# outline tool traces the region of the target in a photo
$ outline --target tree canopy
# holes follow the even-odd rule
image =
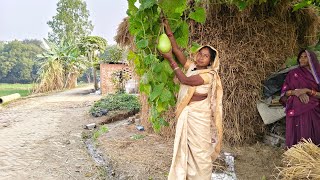
[[[81,38],[90,34],[93,29],[92,23],[89,19],[90,14],[87,8],[86,2],[82,0],[60,0],[57,4],[57,14],[53,17],[51,21],[47,22],[47,23],[52,30],[48,35],[50,41],[54,42],[59,44],[62,39],[67,39],[67,41],[78,42]]]
[[[40,66],[37,60],[36,55],[42,52],[42,48],[40,47],[41,41],[35,40],[28,40],[20,41],[16,40],[6,43],[0,43],[0,81],[10,83],[27,83],[31,82],[36,78],[37,74],[37,70]]]
[[[104,62],[112,62],[114,63],[119,62],[123,60],[125,56],[125,50],[116,45],[111,45],[113,46],[108,46],[105,50],[100,56],[100,59]]]

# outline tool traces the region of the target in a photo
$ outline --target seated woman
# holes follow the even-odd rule
[[[299,67],[290,71],[286,77],[285,81],[282,88],[281,98],[280,100],[286,107],[286,143],[287,149],[298,143],[302,138],[307,139],[311,139],[315,145],[320,145],[320,91],[319,81],[320,71],[320,66],[315,53],[307,50],[302,50],[298,55],[297,62],[298,60]]]

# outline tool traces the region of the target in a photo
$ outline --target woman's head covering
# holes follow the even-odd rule
[[[308,59],[309,65],[313,76],[315,80],[319,87],[320,85],[320,77],[319,79],[320,73],[320,65],[316,55],[314,52],[307,50],[303,50],[305,51],[300,52],[298,58],[299,59],[302,53],[302,52],[306,52]]]
[[[218,72],[220,64],[218,51],[216,49],[209,45],[204,45],[206,46],[202,46],[197,49],[196,52],[197,53],[202,49],[207,47],[208,48],[213,49],[211,50],[215,51],[216,55],[215,53],[215,58],[211,66],[210,67],[211,69],[217,72]]]

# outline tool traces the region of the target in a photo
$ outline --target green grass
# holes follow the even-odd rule
[[[32,90],[33,84],[8,84],[0,83],[0,97],[2,96],[11,95],[9,94],[19,93],[22,97],[27,96],[30,94],[31,94]]]
[[[101,126],[98,130],[95,131],[93,135],[93,139],[96,140],[103,134],[109,131],[108,127],[105,125]]]
[[[133,134],[135,135],[131,136],[131,140],[132,139],[136,140],[144,138],[146,136],[139,134]]]

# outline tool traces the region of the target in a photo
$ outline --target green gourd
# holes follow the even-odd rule
[[[159,37],[159,41],[157,47],[158,50],[162,53],[166,53],[170,51],[172,47],[171,44],[170,40],[166,34],[161,34]]]

